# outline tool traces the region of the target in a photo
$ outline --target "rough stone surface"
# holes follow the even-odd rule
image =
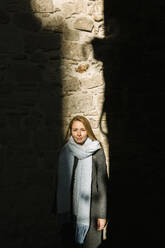
[[[46,0],[48,1],[42,0],[31,0],[31,7],[33,11],[38,12],[53,12],[55,11],[55,7],[53,3],[53,0]]]
[[[91,111],[95,109],[95,107],[93,103],[93,97],[92,95],[80,94],[75,94],[77,95],[67,96],[64,99],[63,109],[64,113],[66,116],[70,116],[74,114],[77,114],[81,112],[81,113],[85,113],[86,111],[87,105],[88,107],[88,111]]]
[[[87,17],[81,17],[77,19],[76,20],[74,23],[74,28],[85,31],[87,31],[91,32],[94,25],[93,21],[89,18]]]
[[[84,0],[75,0],[74,3],[75,12],[78,14],[82,14],[82,13],[86,14],[87,12],[87,2]]]
[[[77,72],[82,73],[86,72],[89,67],[89,64],[80,64],[76,69]]]
[[[80,86],[80,82],[77,77],[69,76],[67,76],[67,77],[63,79],[63,83],[62,88],[64,93],[65,92],[76,91],[76,93],[78,89],[79,91]]]
[[[62,15],[56,14],[52,16],[52,15],[48,17],[41,18],[40,14],[39,13],[38,17],[41,21],[42,23],[42,27],[44,30],[48,30],[58,32],[62,32],[63,30],[63,26],[64,28],[65,23],[64,19]]]
[[[89,78],[85,77],[85,76],[80,79],[81,85],[81,87],[87,89],[85,88],[89,89],[94,88],[94,89],[99,86],[104,84],[103,78],[102,75],[98,74],[95,74],[90,77]]]
[[[77,41],[79,41],[80,37],[80,36],[78,31],[73,29],[68,29],[70,28],[66,27],[65,28],[63,31],[63,36],[64,40]]]
[[[95,21],[102,21],[104,19],[104,15],[103,11],[104,9],[103,5],[103,1],[95,1],[95,2],[90,10],[90,13]]]
[[[74,5],[72,2],[66,3],[68,2],[62,4],[62,9],[61,7],[64,16],[65,18],[69,18],[70,17],[74,14],[75,14],[75,10]]]
[[[89,51],[89,46],[84,44],[81,44],[73,42],[63,42],[62,47],[62,56],[68,59],[73,60],[81,61],[82,60],[87,60],[89,56],[90,50]]]

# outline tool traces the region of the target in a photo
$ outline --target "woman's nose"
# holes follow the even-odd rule
[[[77,135],[80,136],[81,135],[81,131],[77,131]]]

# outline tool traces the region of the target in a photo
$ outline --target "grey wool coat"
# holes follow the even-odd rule
[[[91,204],[90,221],[91,219],[89,231],[88,232],[84,243],[83,248],[97,248],[101,245],[102,239],[102,231],[97,231],[97,219],[99,218],[104,219],[108,219],[107,204],[108,206],[107,200],[108,202],[107,195],[108,179],[106,162],[105,155],[103,149],[99,149],[92,157],[92,177]]]
[[[87,248],[96,248],[100,246],[102,241],[102,231],[97,231],[97,218],[106,219],[108,218],[107,207],[107,192],[108,178],[106,162],[105,155],[103,150],[102,148],[98,150],[92,155],[92,175],[91,196],[91,200],[90,221],[90,227],[86,237],[84,244],[80,247]],[[64,242],[65,244],[61,247],[68,247],[69,241],[65,235],[69,232],[65,229],[62,233]],[[74,167],[75,169],[78,162],[78,158],[75,158]],[[71,235],[72,236],[71,232],[68,236],[69,239]],[[73,171],[73,180],[74,178],[74,169]],[[73,243],[71,247],[74,247]]]

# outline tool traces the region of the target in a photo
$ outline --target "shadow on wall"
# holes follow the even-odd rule
[[[51,208],[54,198],[55,161],[57,161],[57,151],[58,147],[61,142],[61,129],[62,125],[61,106],[61,90],[60,59],[59,49],[61,44],[61,34],[43,30],[40,21],[33,15],[29,0],[1,0],[0,7],[0,28],[1,32],[0,47],[0,145],[0,196],[1,200],[0,209],[0,241],[3,245],[3,248],[14,247],[21,248],[28,247],[54,247],[56,243],[55,226],[55,220],[51,213]]]
[[[107,114],[108,137],[110,145],[110,159],[111,163],[110,168],[111,173],[109,182],[110,202],[109,212],[110,214],[110,222],[107,235],[107,240],[103,243],[102,247],[107,247],[113,243],[113,247],[120,247],[124,244],[128,247],[139,247],[140,244],[157,244],[164,239],[162,229],[160,228],[161,224],[163,193],[163,177],[161,171],[161,165],[158,161],[164,157],[164,152],[161,151],[160,137],[164,132],[163,123],[158,121],[163,111],[161,104],[164,94],[160,89],[161,75],[161,64],[163,60],[162,46],[164,41],[160,39],[160,32],[162,25],[160,14],[160,1],[150,1],[148,2],[123,0],[112,1],[104,0],[105,18],[105,26],[106,38],[102,40],[97,39],[93,40],[93,44],[95,53],[95,58],[103,61],[104,67],[105,91],[105,100],[102,112]],[[112,188],[112,180],[113,182],[113,191]]]

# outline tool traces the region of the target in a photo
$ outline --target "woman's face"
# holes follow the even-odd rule
[[[87,132],[85,128],[85,127],[82,122],[78,121],[74,121],[72,125],[71,133],[73,138],[75,142],[81,145],[86,141],[87,137]]]

